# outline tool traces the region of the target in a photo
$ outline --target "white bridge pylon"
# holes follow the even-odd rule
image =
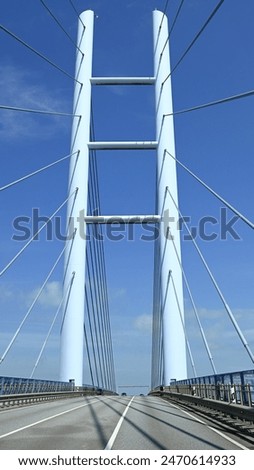
[[[64,291],[68,293],[70,281],[75,273],[71,290],[67,296],[63,311],[63,323],[61,333],[61,355],[60,380],[64,381],[75,380],[76,385],[83,385],[84,305],[85,303],[84,292],[86,265],[86,240],[79,233],[80,214],[84,214],[84,224],[117,222],[126,223],[154,222],[160,225],[160,251],[162,257],[160,274],[161,296],[163,309],[160,313],[162,317],[163,341],[164,384],[168,385],[171,379],[182,379],[187,377],[185,336],[183,327],[184,317],[182,280],[180,238],[178,227],[178,196],[175,159],[166,157],[166,151],[175,156],[174,129],[173,116],[163,117],[173,112],[171,85],[167,17],[161,12],[156,10],[153,14],[154,36],[154,77],[92,77],[93,34],[94,12],[90,10],[81,13],[78,29],[76,68],[76,78],[82,85],[76,82],[74,94],[74,114],[81,118],[73,117],[71,152],[78,152],[78,155],[73,155],[70,165],[69,180],[69,194],[74,194],[67,209],[67,221],[71,218],[74,223],[74,235],[72,240],[68,240],[65,260]],[[151,215],[105,216],[87,216],[88,184],[89,154],[90,149],[102,150],[137,149],[157,150],[157,199],[158,203],[157,214]],[[91,102],[91,86],[109,86],[111,85],[142,85],[155,87],[156,115],[156,141],[140,142],[90,142]],[[169,237],[174,236],[174,245]]]

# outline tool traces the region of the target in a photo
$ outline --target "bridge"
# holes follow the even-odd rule
[[[29,13],[30,23],[17,23],[18,14],[25,18],[20,2],[13,0],[4,11],[1,29],[2,50],[9,51],[1,69],[1,82],[5,92],[0,98],[2,151],[5,157],[0,188],[4,218],[1,240],[0,295],[1,310],[0,393],[0,449],[10,449],[155,450],[180,449],[233,450],[253,448],[254,360],[253,352],[250,254],[252,249],[251,190],[250,153],[252,135],[248,125],[252,118],[251,97],[251,73],[243,73],[249,63],[243,52],[249,44],[247,34],[253,33],[246,5],[240,11],[246,24],[241,46],[227,44],[228,62],[223,59],[220,42],[229,15],[233,23],[227,23],[229,38],[234,38],[232,24],[238,20],[239,6],[222,1],[198,9],[182,0],[175,7],[164,1],[153,13],[150,4],[136,7],[130,2],[120,9],[116,17],[99,4],[98,11],[82,11],[78,2],[66,1],[62,12],[48,1],[40,0]],[[232,72],[232,46],[241,66],[230,84],[223,75]],[[217,85],[207,78],[211,69],[217,73]],[[128,46],[123,55],[121,43],[125,33]],[[195,13],[194,32],[187,18]],[[37,22],[42,34],[38,39]],[[184,78],[176,79],[184,69]]]

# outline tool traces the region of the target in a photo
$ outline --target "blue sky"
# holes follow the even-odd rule
[[[175,129],[177,157],[252,220],[253,214],[253,97],[175,117]],[[219,11],[173,75],[174,107],[176,111],[253,89],[254,67],[252,50],[254,6],[252,0],[226,0]],[[106,242],[105,248],[117,384],[150,385],[153,244],[140,242],[140,229],[135,227],[135,242]],[[75,0],[78,11],[92,9],[96,12],[93,76],[153,76],[152,11],[156,8],[164,10],[166,0],[101,0],[89,1]],[[73,82],[0,30],[1,53],[0,68],[0,104],[72,113]],[[0,110],[1,167],[0,180],[1,186],[69,153],[71,118],[38,116]],[[155,204],[155,154],[151,152],[100,152],[98,159],[102,213],[109,214],[153,213]],[[251,230],[238,221],[234,226],[242,241],[219,239],[219,225],[206,227],[218,234],[215,241],[209,242],[197,239],[250,345],[254,350],[253,299],[253,243]],[[252,368],[252,364],[242,347],[204,270],[190,241],[183,241],[182,248],[184,265],[210,346],[219,372]],[[153,140],[155,136],[153,88],[111,88],[97,88],[93,93],[95,132],[98,140]],[[1,278],[0,294],[1,336],[0,356],[63,245],[57,240],[49,242],[42,235]],[[44,173],[1,193],[0,265],[2,269],[21,247],[20,243],[10,241],[13,234],[12,221],[16,216],[31,216],[32,208],[39,207],[41,215],[49,216],[67,196],[68,160]],[[1,23],[71,74],[74,74],[75,48],[37,0],[10,0],[1,6]],[[0,375],[29,375],[61,296],[62,264],[60,263],[31,317],[0,369]],[[171,63],[175,64],[218,2],[211,0],[186,0],[171,37]],[[183,215],[191,217],[191,225],[195,227],[204,215],[219,218],[221,204],[179,167],[179,198]],[[186,322],[198,374],[211,373],[205,354],[186,292]],[[40,378],[58,378],[59,320],[35,375]],[[68,0],[46,0],[49,6],[75,41],[77,18]],[[171,24],[180,4],[179,0],[170,0],[167,12]],[[64,228],[65,210],[62,214]],[[228,220],[233,216],[227,211]]]

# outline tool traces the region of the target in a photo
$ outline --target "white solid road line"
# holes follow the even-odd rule
[[[203,421],[198,418],[197,418],[192,414],[175,405],[171,404],[170,405],[178,409],[189,416],[193,419],[194,419],[198,422],[204,425],[208,428],[222,437],[228,441],[232,443],[240,448],[244,450],[249,450],[249,449],[223,433],[208,425]]]
[[[226,439],[235,445],[244,450],[249,450],[248,448],[237,442],[233,439],[227,436],[223,433],[219,431],[212,427],[208,426],[210,430],[211,429],[214,432],[218,434],[224,438],[225,439]]]
[[[0,439],[4,438],[11,435],[24,430],[42,423],[58,417],[60,416],[76,410],[90,405],[94,403],[100,403],[100,401],[98,400],[94,400],[89,403],[84,404],[65,411],[49,417],[30,424],[20,428],[14,430],[5,434],[1,435],[0,434]]]
[[[131,404],[135,397],[133,396],[126,407],[121,417],[118,422],[118,423],[111,436],[104,450],[112,450],[115,440],[118,434],[125,417]]]

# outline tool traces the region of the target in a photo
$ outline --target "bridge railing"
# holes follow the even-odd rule
[[[114,394],[114,392],[109,391],[96,386],[85,384],[81,387],[75,386],[74,382],[65,382],[45,380],[31,379],[27,378],[7,377],[2,376],[0,379],[0,398],[4,395],[17,395],[21,394],[25,395],[36,394],[45,394],[61,392],[84,392],[92,394],[100,395],[105,394]]]
[[[205,376],[201,376],[182,380],[175,380],[171,382],[171,385],[175,384],[182,385],[210,384],[239,384],[243,385],[247,384],[254,385],[254,370],[252,369],[250,370],[238,371]]]
[[[73,391],[57,392],[44,392],[28,393],[22,394],[22,393],[6,395],[0,395],[0,409],[3,408],[13,406],[19,406],[27,404],[37,403],[41,402],[57,400],[58,399],[73,398],[87,395],[86,391],[78,391],[80,392]]]
[[[65,382],[45,380],[32,379],[26,378],[8,377],[0,377],[0,396],[2,395],[19,394],[38,393],[62,391],[70,391],[74,389],[74,384],[70,382]]]
[[[238,420],[245,423],[248,422],[252,427],[254,422],[254,386],[247,384],[243,386],[241,385],[220,384],[216,386],[215,384],[208,384],[182,385],[175,384],[167,387],[159,387],[149,393],[149,395],[158,396],[171,401],[181,403],[197,410],[198,409],[210,413],[216,413],[216,416],[226,416],[234,418],[234,424]]]
[[[12,406],[20,406],[33,403],[38,403],[60,399],[81,397],[84,396],[110,395],[116,393],[111,391],[106,390],[90,385],[85,385],[77,388],[73,382],[63,382],[42,380],[11,377],[0,377],[0,409]]]
[[[164,391],[170,391],[168,392],[178,393],[195,396],[201,398],[220,401],[242,405],[243,406],[254,407],[254,386],[249,384],[242,385],[240,384],[204,384],[184,385],[176,384],[164,388]]]

